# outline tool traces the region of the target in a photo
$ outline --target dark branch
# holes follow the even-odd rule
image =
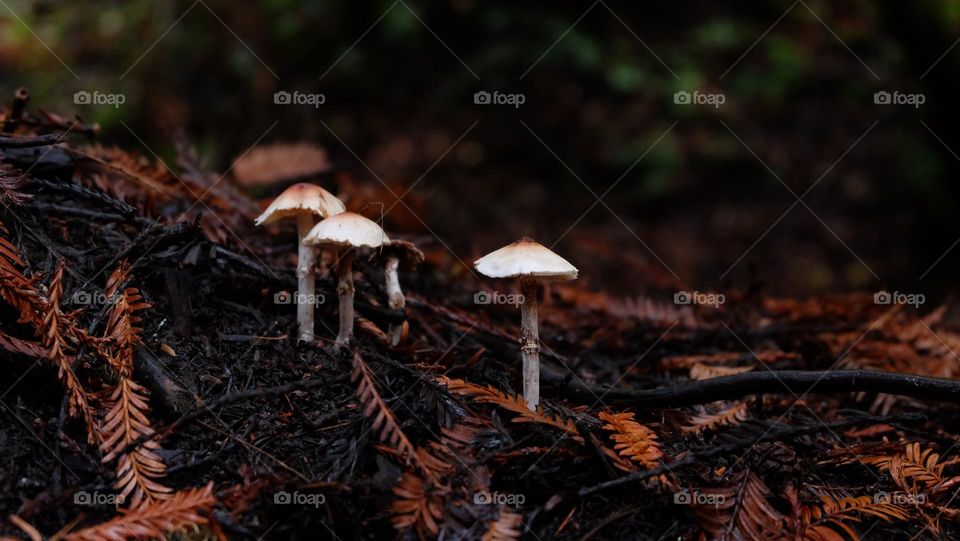
[[[793,394],[798,396],[808,393],[876,392],[909,397],[922,400],[942,401],[960,404],[960,380],[956,380],[880,371],[860,370],[837,370],[833,371],[775,371],[753,372],[715,378],[655,389],[639,390],[618,389],[586,384],[576,380],[559,378],[556,373],[544,372],[544,383],[572,396],[590,399],[600,398],[604,402],[629,403],[632,407],[661,408],[688,406],[722,400],[736,399],[755,394]]]

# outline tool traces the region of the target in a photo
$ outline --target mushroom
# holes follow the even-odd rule
[[[322,221],[315,226],[304,239],[304,244],[309,245],[333,246],[342,249],[337,265],[339,308],[339,329],[336,343],[341,346],[348,345],[353,335],[354,317],[353,303],[354,299],[354,290],[352,274],[353,248],[377,248],[390,242],[380,226],[364,216],[350,212],[344,212]]]
[[[566,260],[532,239],[524,237],[477,260],[474,264],[477,271],[490,278],[519,278],[522,296],[521,313],[521,350],[523,366],[523,384],[524,398],[530,410],[535,411],[539,403],[539,348],[537,298],[537,279],[556,280],[572,280],[577,278],[578,270]]]
[[[293,217],[297,218],[298,252],[298,262],[296,272],[298,281],[297,310],[297,319],[299,327],[299,340],[309,342],[314,341],[315,251],[304,243],[304,238],[314,225],[314,215],[324,218],[344,212],[346,207],[339,199],[319,186],[307,183],[299,183],[291,186],[278,196],[255,221],[255,225],[266,225],[284,218]]]
[[[405,306],[405,298],[399,282],[398,270],[401,262],[408,268],[413,268],[424,260],[424,254],[412,242],[395,239],[384,245],[382,255],[380,259],[384,260],[385,286],[389,308],[396,310],[402,310]],[[403,326],[390,324],[388,332],[390,346],[398,345],[403,333]]]

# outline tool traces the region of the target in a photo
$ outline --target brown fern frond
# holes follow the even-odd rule
[[[106,293],[114,302],[108,317],[105,340],[106,357],[119,382],[110,397],[110,408],[105,417],[102,431],[106,436],[101,446],[104,456],[101,462],[110,463],[116,460],[117,478],[115,486],[124,498],[129,499],[132,508],[143,502],[169,498],[172,490],[158,482],[166,473],[166,467],[157,452],[160,444],[149,439],[129,450],[131,444],[154,434],[148,416],[150,409],[146,390],[132,379],[134,359],[137,345],[141,342],[138,313],[150,306],[141,299],[138,289],[125,287],[130,275],[130,266],[122,261],[108,279]]]
[[[635,421],[633,412],[610,413],[606,412],[599,412],[599,418],[606,423],[602,427],[612,433],[610,437],[615,443],[614,449],[622,456],[642,465],[647,469],[656,467],[660,464],[663,454],[659,446],[656,433],[647,427]]]
[[[849,523],[859,522],[862,516],[866,515],[888,522],[910,519],[910,512],[900,505],[876,501],[869,496],[851,497],[836,499],[828,495],[821,495],[821,505],[802,506],[797,523],[793,524],[793,529],[798,538],[811,541],[851,539],[858,540],[859,536]]]
[[[712,365],[704,364],[698,362],[691,367],[689,375],[691,379],[698,380],[702,380],[709,379],[721,376],[728,376],[747,372],[753,370],[754,366],[734,366]]]
[[[785,517],[769,502],[771,491],[760,477],[748,472],[742,474],[735,485],[722,488],[679,493],[678,496],[688,497],[687,501],[693,506],[701,528],[711,539],[754,540],[779,538],[784,532]]]
[[[49,350],[37,343],[16,338],[0,332],[0,348],[13,353],[17,353],[33,357],[45,358],[49,358]]]
[[[906,489],[910,484],[918,482],[927,487],[931,487],[943,481],[943,472],[946,464],[939,464],[940,455],[930,449],[922,450],[918,442],[907,443],[904,453],[892,456],[870,457],[863,458],[865,463],[876,465],[880,470],[889,471],[894,481],[900,486]]]
[[[205,487],[181,491],[172,494],[170,498],[162,501],[144,501],[133,508],[120,511],[120,515],[106,522],[71,533],[64,537],[64,541],[114,541],[140,539],[165,539],[174,534],[186,531],[196,526],[210,524],[208,516],[216,502],[211,481]]]
[[[69,344],[65,334],[73,324],[61,309],[60,304],[63,291],[63,276],[66,265],[62,259],[58,264],[48,287],[47,300],[42,319],[42,342],[48,353],[48,359],[58,367],[58,376],[66,388],[68,396],[69,411],[72,416],[80,416],[86,424],[89,444],[97,443],[99,437],[93,409],[90,404],[90,394],[83,386],[73,370],[73,357],[68,354]]]
[[[393,516],[391,522],[396,529],[402,531],[412,528],[416,530],[421,537],[428,535],[435,536],[439,531],[439,524],[443,515],[443,498],[429,489],[424,479],[411,472],[407,471],[403,475],[398,484],[392,488],[392,492],[397,498],[392,505]]]
[[[749,415],[749,402],[739,402],[712,412],[705,407],[699,407],[697,413],[693,415],[689,418],[689,424],[680,428],[685,432],[690,432],[697,433],[715,429],[724,426],[735,426],[746,420]]]
[[[114,302],[108,318],[106,334],[104,338],[108,341],[110,352],[107,359],[120,377],[129,377],[132,373],[136,347],[140,342],[140,327],[141,319],[137,314],[141,311],[150,308],[150,304],[143,302],[142,297],[136,288],[124,288],[125,283],[129,280],[130,265],[124,260],[111,275],[108,281],[105,293]]]
[[[526,401],[521,396],[508,394],[492,387],[469,383],[463,380],[441,377],[437,379],[441,384],[445,384],[450,392],[470,397],[477,402],[497,405],[519,415],[512,422],[522,423],[526,422],[544,424],[566,432],[569,436],[580,443],[584,441],[580,435],[573,421],[546,413],[542,408],[532,411],[528,409]]]
[[[495,520],[489,522],[487,532],[482,536],[482,541],[512,541],[520,539],[523,532],[522,526],[523,522],[523,516],[507,508],[500,509],[499,517]]]
[[[112,407],[105,417],[102,430],[106,437],[100,447],[104,453],[103,463],[117,462],[116,468],[118,477],[115,486],[133,508],[143,501],[151,501],[169,498],[172,490],[157,481],[166,474],[166,467],[156,450],[160,448],[158,443],[149,439],[127,452],[127,447],[140,439],[154,434],[147,416],[149,409],[147,402],[145,389],[129,378],[123,377],[111,396]]]
[[[410,464],[418,461],[417,451],[415,447],[402,430],[393,412],[386,403],[375,386],[372,373],[369,368],[356,352],[353,357],[352,381],[357,385],[357,395],[363,405],[363,416],[372,419],[372,427],[381,441],[387,442],[403,456]]]
[[[22,205],[31,200],[34,196],[18,191],[25,185],[26,174],[22,172],[12,165],[7,163],[0,163],[0,202],[3,206],[16,205]]]

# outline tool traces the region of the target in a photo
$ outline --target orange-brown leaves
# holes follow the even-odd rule
[[[710,409],[702,406],[697,408],[697,412],[690,417],[688,425],[681,428],[685,432],[692,432],[697,433],[715,429],[725,426],[735,426],[746,420],[749,415],[749,403],[745,401],[729,404],[721,402],[718,408]]]
[[[133,443],[154,433],[147,415],[150,411],[146,390],[132,379],[134,358],[136,353],[136,345],[140,343],[140,333],[138,312],[149,307],[142,299],[137,289],[124,287],[129,278],[130,268],[126,262],[121,262],[108,281],[106,292],[113,302],[108,319],[105,348],[108,362],[113,369],[118,380],[109,400],[110,407],[101,430],[106,436],[101,446],[104,464],[116,461],[117,477],[116,487],[134,508],[142,501],[150,501],[168,498],[171,489],[159,483],[159,479],[165,476],[166,466],[156,452],[160,445],[149,439],[140,444],[128,449]]]
[[[414,473],[408,471],[403,474],[400,482],[391,490],[397,498],[392,505],[393,517],[391,521],[394,527],[400,530],[414,528],[422,538],[425,534],[436,535],[439,531],[439,524],[443,514],[444,498],[439,494],[433,493],[425,480]]]
[[[353,355],[353,364],[352,379],[357,386],[357,395],[363,406],[363,413],[365,417],[372,418],[372,427],[382,441],[387,442],[394,448],[409,462],[417,462],[417,455],[415,447],[401,429],[394,414],[381,396],[374,383],[374,378],[369,368],[358,354]]]
[[[173,534],[185,531],[198,525],[209,524],[208,514],[216,503],[212,482],[201,488],[181,491],[171,495],[169,499],[158,501],[147,500],[125,511],[121,511],[120,515],[106,522],[68,534],[64,537],[65,541],[112,541],[142,539],[166,539]]]
[[[537,423],[547,425],[563,431],[572,438],[582,444],[583,439],[579,434],[575,424],[570,420],[546,413],[542,408],[532,411],[528,409],[526,401],[520,395],[511,395],[492,387],[473,384],[459,379],[452,379],[441,377],[439,381],[447,385],[449,391],[458,394],[468,396],[473,400],[477,402],[497,405],[519,415],[512,421],[518,423]]]
[[[634,420],[634,412],[613,413],[599,412],[599,418],[606,423],[602,427],[612,433],[610,437],[615,443],[614,447],[620,456],[630,459],[648,469],[658,466],[663,455],[658,443],[656,434],[650,429]]]

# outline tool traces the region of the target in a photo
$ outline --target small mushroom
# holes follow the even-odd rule
[[[337,266],[339,306],[339,329],[336,343],[341,346],[348,345],[353,336],[354,318],[353,302],[354,298],[354,288],[352,274],[353,249],[358,248],[377,248],[390,242],[381,227],[370,219],[352,212],[344,212],[317,223],[303,241],[306,245],[330,246],[339,248],[341,252]]]
[[[523,301],[521,305],[521,350],[523,366],[523,385],[524,397],[530,410],[535,411],[539,403],[539,348],[537,298],[537,279],[556,280],[572,280],[577,278],[578,270],[566,260],[530,238],[524,237],[477,260],[474,264],[477,271],[490,278],[519,278]]]
[[[278,196],[256,220],[255,225],[266,225],[282,219],[295,217],[297,221],[298,249],[298,262],[296,272],[298,280],[297,317],[299,328],[299,340],[309,342],[314,341],[315,252],[313,248],[304,244],[304,238],[314,225],[314,216],[318,216],[322,219],[345,211],[345,206],[339,199],[319,186],[307,183],[299,183],[291,186]]]
[[[389,308],[396,310],[402,310],[405,306],[405,297],[400,286],[398,270],[402,262],[405,268],[414,268],[424,260],[424,255],[412,242],[395,239],[384,245],[380,259],[384,261],[385,285]],[[403,326],[390,324],[388,332],[390,346],[398,345],[403,333]]]

